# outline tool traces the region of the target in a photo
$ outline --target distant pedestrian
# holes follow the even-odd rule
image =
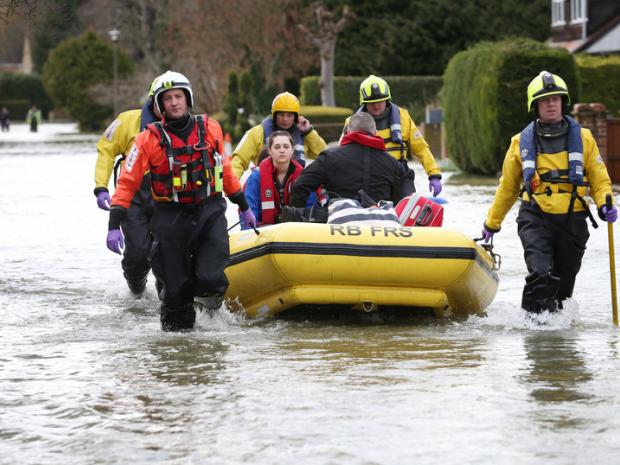
[[[0,123],[1,131],[4,132],[8,132],[10,128],[10,114],[9,110],[5,107],[2,107],[2,109],[0,109]]]
[[[28,112],[26,117],[26,121],[30,126],[30,132],[37,132],[38,128],[42,118],[40,109],[39,111],[34,103]]]

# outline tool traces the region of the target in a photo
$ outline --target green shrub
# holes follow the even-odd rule
[[[10,100],[0,100],[0,108],[5,107],[9,110],[10,114],[10,118],[11,122],[16,122],[18,121],[23,122],[25,119],[28,111],[32,105],[30,101],[31,100],[21,99]]]
[[[4,73],[0,75],[0,100],[6,103],[2,106],[7,106],[11,114],[13,120],[24,119],[27,113],[21,114],[22,102],[27,100],[28,104],[26,110],[34,103],[42,111],[43,117],[47,117],[48,112],[52,109],[52,101],[43,86],[41,78],[35,75],[29,75],[13,73]]]
[[[236,72],[230,71],[228,79],[228,91],[224,99],[222,117],[217,121],[221,121],[223,132],[233,134],[237,121],[239,102],[238,104],[239,96],[239,84]]]
[[[563,77],[568,86],[572,101],[579,101],[579,79],[577,67],[573,58],[567,51],[548,47],[542,43],[527,39],[518,38],[499,42],[483,42],[466,51],[460,52],[451,59],[444,74],[444,85],[440,95],[445,112],[446,138],[448,152],[455,163],[464,171],[491,174],[500,170],[511,137],[523,129],[528,122],[532,120],[532,115],[527,113],[527,85],[543,69]]]
[[[235,132],[236,136],[240,139],[246,131],[252,127],[249,121],[249,116],[257,111],[253,95],[253,83],[251,75],[249,71],[243,71],[239,78],[239,96],[238,103],[240,108],[243,108],[243,112],[237,116],[237,126]]]
[[[320,135],[327,143],[338,140],[342,132],[346,118],[352,114],[352,109],[344,107],[326,107],[318,105],[305,105],[301,107],[301,114],[308,119]]]
[[[340,107],[326,107],[318,105],[303,105],[301,108],[301,114],[313,123],[327,124],[328,123],[339,123],[343,125],[346,118],[352,114],[352,110],[350,108]]]
[[[113,49],[108,42],[102,39],[92,31],[87,31],[81,35],[64,41],[51,51],[43,70],[43,81],[56,106],[67,110],[71,117],[77,121],[81,131],[100,131],[108,118],[112,115],[112,108],[106,105],[99,104],[88,89],[97,84],[111,83],[112,78],[111,74],[113,59]],[[117,52],[119,78],[126,77],[132,69],[130,58],[119,48]]]
[[[620,110],[620,56],[598,56],[581,54],[577,54],[575,57],[579,71],[582,85],[581,102],[586,103],[602,103],[606,105],[609,112],[618,117]]]
[[[437,96],[442,86],[442,77],[438,76],[385,76],[384,79],[388,82],[393,100],[396,104],[409,110],[416,123],[424,121],[425,105],[437,103]],[[367,76],[352,77],[336,76],[334,81],[335,102],[341,107],[346,107],[354,110],[359,107],[359,85]],[[320,105],[321,101],[320,97],[319,76],[309,76],[301,79],[300,90],[300,100],[303,105]]]

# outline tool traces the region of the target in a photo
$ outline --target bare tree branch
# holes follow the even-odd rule
[[[36,8],[37,4],[37,0],[11,0],[7,1],[0,2],[0,21],[8,22],[9,18],[17,12],[24,15],[31,16],[34,12]]]
[[[334,13],[327,8],[322,0],[312,3],[311,8],[313,9],[317,28],[316,32],[311,32],[308,27],[302,24],[297,24],[298,29],[303,32],[306,39],[311,45],[318,49],[321,62],[321,75],[319,83],[321,91],[321,100],[323,105],[331,106],[335,105],[333,85],[333,76],[334,60],[337,37],[340,32],[350,23],[356,20],[354,12],[350,9],[348,5],[344,5],[341,17],[336,22]]]

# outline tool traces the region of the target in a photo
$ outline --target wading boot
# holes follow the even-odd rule
[[[125,278],[128,286],[131,292],[136,295],[139,295],[143,293],[145,289],[147,281],[147,276],[138,279],[134,278],[130,278],[124,273]]]
[[[191,330],[194,326],[196,317],[196,313],[192,306],[188,306],[177,308],[171,308],[162,303],[161,308],[161,326],[163,331],[186,331]]]
[[[549,274],[542,276],[532,273],[526,277],[526,283],[524,287],[521,307],[529,312],[536,313],[540,313],[544,311],[555,312],[558,308],[556,297],[560,283],[560,278]]]
[[[557,301],[553,298],[541,299],[535,299],[530,296],[524,296],[521,304],[522,308],[528,312],[533,313],[540,313],[546,311],[552,312],[556,312],[558,309]]]
[[[219,294],[214,294],[208,293],[202,296],[197,296],[193,299],[199,309],[211,315],[213,312],[218,310],[221,306],[223,302],[223,296]]]

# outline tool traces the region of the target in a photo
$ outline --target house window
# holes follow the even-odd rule
[[[570,0],[571,8],[571,23],[581,23],[586,22],[587,18],[586,17],[586,0]]]
[[[565,0],[552,0],[552,26],[560,26],[566,24],[564,12],[565,5]]]

